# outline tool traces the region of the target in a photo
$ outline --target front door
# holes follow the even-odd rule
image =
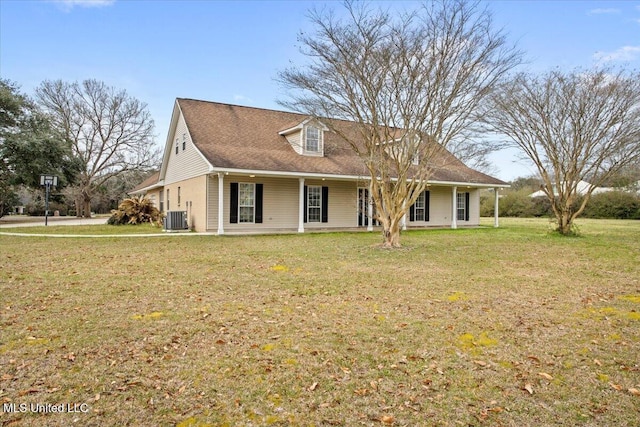
[[[370,219],[368,213],[370,200],[369,197],[369,189],[361,186],[358,190],[358,207],[357,211],[358,217],[358,227],[368,227]],[[373,225],[375,226],[379,225],[379,221],[373,220]],[[375,205],[372,210],[373,213],[375,218]]]
[[[368,189],[360,187],[358,190],[358,227],[365,227],[369,225],[368,210],[369,198]]]

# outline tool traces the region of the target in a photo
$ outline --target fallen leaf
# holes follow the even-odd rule
[[[478,365],[482,367],[486,367],[487,365],[487,363],[483,361],[479,360],[474,360],[473,362]]]
[[[628,392],[635,396],[640,396],[640,390],[639,390],[635,388],[630,388],[629,387]]]
[[[614,389],[619,391],[622,390],[623,387],[621,385],[610,382],[609,385]]]
[[[550,381],[554,379],[553,378],[550,374],[543,372],[539,372],[538,375]]]
[[[388,425],[393,424],[395,420],[393,416],[389,415],[385,415],[380,418],[381,423],[388,424]]]
[[[533,388],[531,384],[525,384],[524,388],[528,393],[532,395],[534,392],[533,393]]]
[[[316,390],[317,386],[318,386],[318,382],[314,382],[308,389],[309,391],[313,391]]]

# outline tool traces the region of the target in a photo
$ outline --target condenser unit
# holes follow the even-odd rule
[[[185,211],[168,211],[164,220],[164,229],[168,231],[187,230],[188,228],[187,220]]]

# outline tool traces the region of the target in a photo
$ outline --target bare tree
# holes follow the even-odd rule
[[[413,12],[393,16],[387,11],[370,9],[366,4],[346,2],[346,19],[340,19],[330,10],[312,10],[309,16],[316,32],[300,34],[301,52],[309,58],[309,63],[280,72],[278,79],[289,92],[289,101],[280,101],[283,106],[321,119],[331,131],[343,138],[362,159],[371,179],[372,195],[378,218],[383,227],[384,247],[400,247],[400,229],[402,217],[424,189],[433,170],[452,158],[443,149],[450,144],[462,144],[469,141],[476,130],[477,108],[504,74],[520,63],[521,53],[506,45],[504,34],[492,29],[492,16],[476,2],[468,3],[462,0],[444,1],[427,3]],[[358,132],[352,133],[344,132],[345,127],[333,118],[354,122]]]
[[[516,76],[492,97],[492,104],[486,115],[493,129],[503,134],[535,164],[543,182],[542,189],[550,201],[557,221],[557,230],[562,234],[571,234],[573,221],[583,212],[595,187],[599,186],[629,165],[636,164],[640,159],[640,74],[608,69],[596,69],[587,71],[564,72],[556,70],[537,76],[522,73]],[[589,179],[590,185],[577,208],[571,207],[578,198],[578,182]]]
[[[88,217],[91,211],[91,201],[95,190],[111,178],[129,170],[150,168],[158,164],[159,152],[154,146],[153,135],[154,123],[145,104],[130,96],[124,90],[118,91],[102,82],[92,80],[70,83],[59,81],[44,81],[35,91],[40,104],[50,116],[54,125],[71,144],[74,155],[82,166],[76,185],[68,190],[75,197],[77,215]]]

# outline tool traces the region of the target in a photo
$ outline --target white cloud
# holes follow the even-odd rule
[[[624,46],[612,52],[596,52],[593,56],[594,60],[601,62],[624,61],[632,61],[640,57],[640,46]]]
[[[595,8],[597,9],[593,9],[589,10],[588,14],[591,15],[612,14],[617,14],[621,12],[621,10],[620,9],[612,8]]]
[[[64,10],[69,11],[75,7],[92,8],[97,8],[109,6],[113,5],[115,2],[115,0],[51,0],[56,4]]]

